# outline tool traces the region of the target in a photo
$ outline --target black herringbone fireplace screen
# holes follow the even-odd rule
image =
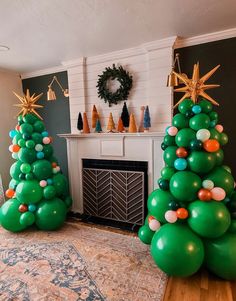
[[[83,159],[83,169],[82,173],[83,177],[83,196],[84,214],[91,216],[128,223],[135,225],[141,225],[144,221],[145,207],[147,195],[147,172],[148,162],[111,160],[103,160]]]

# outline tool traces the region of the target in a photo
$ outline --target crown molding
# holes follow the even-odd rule
[[[65,71],[68,69],[63,65],[59,66],[56,66],[48,68],[38,70],[30,72],[23,73],[21,74],[21,78],[24,79],[36,77],[59,72]]]
[[[164,48],[173,48],[175,43],[178,38],[177,36],[174,36],[166,38],[163,39],[150,42],[149,42],[142,44],[142,47],[147,51],[152,51]]]
[[[85,57],[81,57],[81,58],[73,60],[63,61],[62,64],[64,66],[67,68],[71,68],[75,67],[82,66],[85,64],[86,60],[86,58]]]
[[[230,38],[236,37],[236,28],[233,28],[225,30],[196,36],[188,38],[184,38],[178,37],[175,43],[174,48],[175,49],[187,47],[205,43],[213,42],[215,41],[222,40]]]

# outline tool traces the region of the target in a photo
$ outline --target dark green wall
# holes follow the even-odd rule
[[[200,66],[200,76],[206,73],[220,63],[221,66],[211,78],[206,82],[209,83],[220,84],[221,86],[212,90],[205,91],[221,105],[215,108],[219,115],[219,122],[224,126],[224,130],[227,134],[229,138],[229,141],[227,145],[223,147],[225,158],[224,163],[231,167],[234,177],[236,177],[236,99],[236,38],[228,39],[179,49],[175,50],[180,54],[181,71],[185,73],[189,76],[192,76],[193,64],[199,62]],[[182,93],[175,93],[175,101],[181,97]]]
[[[53,137],[53,144],[54,154],[58,161],[63,173],[68,176],[67,158],[66,143],[65,139],[57,136],[57,134],[62,133],[71,133],[70,125],[69,104],[69,98],[64,97],[63,93],[55,82],[52,87],[56,94],[57,98],[55,101],[47,101],[47,93],[48,85],[52,79],[55,74],[64,88],[68,88],[68,83],[67,72],[60,72],[54,74],[46,75],[22,80],[24,94],[28,88],[31,95],[34,93],[39,94],[43,92],[43,95],[37,103],[44,106],[42,109],[38,109],[39,113],[42,117],[49,135]]]

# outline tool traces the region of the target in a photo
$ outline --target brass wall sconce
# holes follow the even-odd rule
[[[183,74],[181,75],[185,76],[187,75],[181,72],[179,57],[180,56],[179,53],[176,53],[173,65],[172,64],[172,69],[170,74],[168,75],[167,82],[167,87],[172,87],[177,86],[181,83],[177,77],[177,76],[173,73],[177,71],[175,71],[175,66],[177,62],[177,64],[178,72],[176,73]]]
[[[65,97],[69,97],[69,93],[68,89],[64,89],[58,80],[56,76],[53,76],[53,78],[49,85],[48,86],[47,96],[47,100],[50,101],[56,100],[56,95],[53,89],[52,90],[52,85],[54,82],[55,81],[59,86]]]

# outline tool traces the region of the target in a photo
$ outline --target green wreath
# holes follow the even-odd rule
[[[120,101],[128,99],[129,93],[132,87],[132,81],[133,83],[132,76],[125,70],[124,70],[122,66],[117,67],[116,68],[114,64],[112,68],[108,67],[104,69],[106,70],[100,75],[98,75],[99,78],[97,84],[98,91],[98,95],[102,100],[103,98],[106,104],[108,101],[109,107],[113,104],[117,104]],[[114,92],[111,92],[107,86],[108,81],[110,80],[114,80],[116,79],[120,84],[119,88]]]

